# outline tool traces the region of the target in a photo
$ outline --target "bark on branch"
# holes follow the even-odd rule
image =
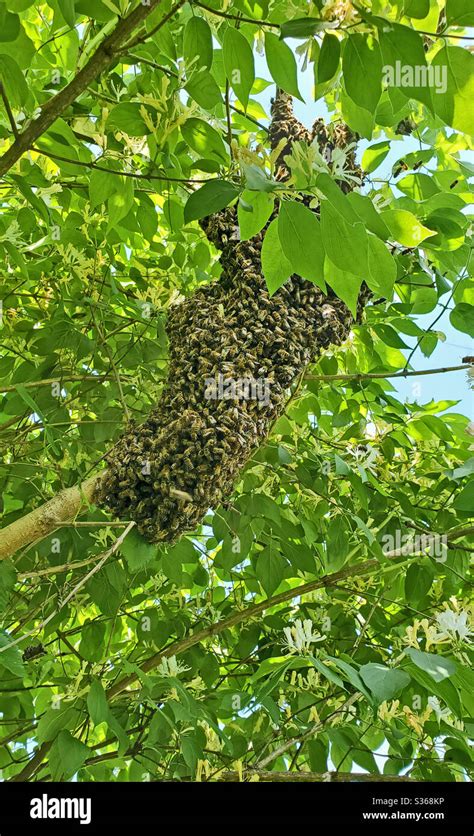
[[[323,773],[311,772],[287,772],[256,770],[249,769],[243,771],[242,776],[236,771],[221,772],[215,780],[219,782],[239,782],[258,777],[258,782],[282,782],[286,783],[323,782],[335,783],[358,782],[416,782],[416,780],[404,775],[390,775],[340,772],[327,772]]]
[[[78,486],[74,486],[60,492],[46,503],[15,521],[2,530],[0,537],[0,560],[8,558],[18,550],[44,537],[66,522],[73,520],[81,510],[84,510],[91,501],[93,493],[106,471],[103,471],[99,474],[91,477]]]

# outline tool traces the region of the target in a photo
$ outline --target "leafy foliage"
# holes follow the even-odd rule
[[[344,346],[321,356],[290,395],[287,412],[249,463],[228,506],[210,509],[203,525],[169,549],[149,545],[124,520],[114,521],[96,507],[0,564],[0,768],[4,777],[88,781],[217,780],[222,772],[245,769],[366,771],[433,781],[467,780],[472,768],[473,691],[468,564],[474,542],[472,425],[448,397],[425,403],[421,386],[403,403],[389,378],[412,368],[412,356],[438,357],[445,335],[436,326],[443,310],[463,341],[474,333],[469,206],[474,56],[463,46],[461,27],[474,24],[469,0],[422,1],[367,4],[238,0],[172,5],[169,1],[151,6],[104,72],[90,79],[3,173],[0,245],[4,268],[2,298],[0,430],[4,457],[0,469],[5,525],[82,479],[101,462],[130,417],[140,423],[158,399],[167,369],[166,313],[172,302],[220,276],[218,254],[195,221],[236,203],[242,240],[266,229],[261,264],[272,294],[294,273],[336,293],[354,313],[363,281],[373,290],[372,303]],[[0,4],[0,141],[6,154],[18,134],[34,130],[39,111],[70,83],[118,23],[141,4],[124,0],[6,0]],[[285,156],[291,178],[278,182],[278,155],[268,151],[269,83],[304,101],[311,76],[317,105],[335,126],[342,118],[363,140],[362,169],[347,175],[347,153],[335,143],[330,158],[295,143]],[[410,71],[386,84],[384,67],[398,62]],[[422,78],[447,81],[443,95]],[[31,752],[38,747],[42,756],[30,774]],[[319,208],[319,220],[300,200]],[[337,187],[348,177],[354,192]]]

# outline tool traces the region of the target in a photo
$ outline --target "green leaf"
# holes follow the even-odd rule
[[[110,174],[104,171],[98,170],[93,170],[89,180],[89,194],[90,204],[92,209],[107,201],[115,192],[120,182],[120,178],[115,174]]]
[[[27,406],[31,409],[33,413],[39,416],[44,426],[45,434],[53,450],[58,454],[61,452],[48,425],[48,420],[36,402],[29,393],[29,392],[22,384],[16,384],[15,388],[21,398]]]
[[[474,306],[467,303],[459,303],[454,307],[450,313],[450,321],[454,328],[469,335],[474,338]]]
[[[15,569],[10,560],[3,560],[0,564],[0,613],[4,610],[8,602],[11,592],[14,588],[17,576]],[[0,652],[0,661],[2,656]],[[0,642],[1,640],[1,633],[0,635]]]
[[[219,211],[224,208],[239,195],[239,190],[230,182],[223,180],[212,180],[205,184],[199,189],[190,195],[184,208],[184,219],[186,223],[202,218]]]
[[[5,632],[0,632],[0,666],[2,666],[12,673],[15,677],[23,677],[25,674],[25,670],[20,649],[17,645],[12,647],[8,646],[16,639],[12,636],[11,636]]]
[[[286,259],[290,262],[293,272],[305,279],[314,283],[326,291],[326,287],[324,279],[324,259],[325,255],[322,240],[320,224],[313,212],[302,204],[294,201],[282,201],[278,218],[278,232],[282,248]]]
[[[232,88],[246,111],[248,103],[249,95],[255,79],[254,59],[252,49],[244,35],[233,27],[228,26],[225,32],[223,42],[223,56],[225,72],[228,80]]]
[[[25,198],[30,204],[38,215],[48,224],[50,223],[50,218],[47,206],[32,190],[30,186],[25,182],[24,178],[10,173],[10,178],[14,181],[18,189]]]
[[[474,479],[471,479],[461,492],[457,494],[453,503],[455,509],[462,512],[473,513],[473,509],[474,505],[473,501],[474,489]]]
[[[374,131],[375,123],[375,114],[367,109],[359,107],[348,95],[343,84],[340,96],[341,108],[341,114],[344,120],[352,130],[358,133],[367,140],[371,140]]]
[[[338,686],[346,690],[344,682],[329,666],[324,664],[317,658],[310,654],[308,657],[311,661],[316,670],[329,681]]]
[[[450,679],[445,678],[441,681],[437,680],[419,666],[409,662],[407,665],[407,669],[412,679],[421,684],[426,690],[429,695],[434,695],[440,698],[451,710],[459,719],[461,717],[462,709],[458,690]]]
[[[407,247],[413,247],[417,246],[424,240],[436,234],[434,231],[430,230],[426,227],[410,212],[406,210],[396,209],[390,209],[382,212],[380,217],[390,230],[391,236],[394,240]]]
[[[342,62],[345,88],[347,93],[356,105],[369,111],[375,111],[382,92],[382,60],[378,43],[372,35],[355,34],[349,36],[345,42]]]
[[[327,200],[321,204],[321,228],[323,245],[327,256],[334,265],[344,272],[352,273],[363,279],[368,272],[368,237],[363,225],[359,222],[353,225],[347,222]]]
[[[14,15],[6,14],[4,18],[0,12],[0,42],[2,43],[1,50],[2,54],[11,55],[17,62],[22,69],[30,69],[32,60],[36,50],[33,41],[26,34],[25,30],[21,24],[18,15]]]
[[[109,709],[107,720],[108,727],[110,730],[116,737],[119,743],[118,754],[121,755],[125,753],[129,746],[129,738],[123,727],[115,716],[113,712]]]
[[[76,21],[75,0],[57,0],[60,10],[65,21],[70,27],[74,27]]]
[[[369,247],[368,252],[369,272],[366,276],[366,281],[371,290],[381,295],[388,300],[392,299],[394,285],[397,274],[397,265],[395,260],[384,243],[378,238],[372,235],[368,235],[368,241]]]
[[[384,81],[390,90],[397,89],[407,98],[413,98],[427,106],[432,113],[433,105],[431,90],[427,83],[429,79],[426,59],[421,36],[415,31],[405,26],[392,23],[389,28],[379,32],[380,45],[383,59]]]
[[[363,221],[368,231],[376,235],[383,241],[387,241],[390,236],[390,230],[381,218],[380,214],[375,207],[374,204],[370,198],[357,192],[352,192],[347,195],[347,200],[351,208],[356,212],[359,219]]]
[[[295,58],[289,46],[282,41],[275,35],[267,31],[265,34],[265,50],[266,58],[269,70],[273,79],[279,88],[301,100],[304,101],[298,88],[297,73],[297,67]]]
[[[212,64],[213,56],[212,34],[208,23],[201,17],[194,16],[189,19],[186,25],[183,38],[183,55],[186,66],[192,69],[201,68],[210,69]]]
[[[270,295],[274,294],[278,288],[282,286],[291,275],[293,271],[290,263],[284,254],[281,244],[278,232],[278,218],[274,218],[265,233],[261,254],[261,258],[262,270]]]
[[[242,163],[242,168],[245,179],[245,183],[248,190],[263,192],[271,192],[275,190],[276,182],[268,177],[261,167],[255,164],[250,164]]]
[[[107,721],[109,713],[109,708],[104,689],[100,681],[96,676],[92,680],[87,699],[87,703],[89,714],[94,725]]]
[[[102,654],[106,630],[105,624],[94,622],[86,622],[83,626],[79,648],[79,654],[89,661],[94,662],[98,662],[102,658]]]
[[[436,654],[426,653],[410,647],[405,650],[405,654],[410,657],[413,663],[422,670],[429,674],[432,679],[436,682],[440,682],[445,679],[451,677],[456,673],[457,665],[452,661]]]
[[[446,21],[448,26],[454,25],[466,27],[469,26],[474,26],[474,9],[471,0],[447,0],[446,5]]]
[[[52,774],[53,780],[57,780],[61,777],[65,780],[69,780],[80,768],[91,753],[88,747],[76,738],[67,730],[62,730],[59,733],[50,756],[50,761],[52,764]]]
[[[327,526],[326,545],[327,553],[326,564],[328,572],[337,572],[343,567],[346,561],[348,553],[348,531],[343,516],[339,514],[332,517]]]
[[[144,121],[140,111],[143,106],[136,102],[123,102],[114,106],[110,112],[107,121],[106,126],[108,130],[118,130],[123,131],[130,136],[144,136],[150,132]]]
[[[465,49],[451,46],[442,49],[437,53],[432,62],[433,69],[440,74],[441,83],[433,95],[434,106],[436,114],[448,125],[469,135],[474,134],[474,56]]]
[[[29,89],[22,72],[16,61],[8,55],[0,54],[0,78],[3,84],[7,98],[12,106],[20,107],[25,104],[29,94]]]
[[[317,175],[315,182],[317,189],[322,192],[333,207],[350,225],[356,224],[359,220],[358,214],[354,209],[348,199],[343,193],[334,180],[329,174],[323,172]]]
[[[430,0],[404,0],[403,5],[403,13],[407,16],[416,19],[423,19],[429,14],[430,6]]]
[[[410,677],[406,672],[396,669],[391,669],[377,663],[369,663],[362,666],[359,672],[362,679],[365,684],[369,689],[378,703],[394,699],[410,684]]]
[[[318,32],[331,27],[331,23],[320,18],[306,17],[282,22],[280,28],[280,37],[283,39],[287,38],[304,39],[309,38]]]
[[[103,567],[87,584],[87,590],[90,594],[91,598],[105,615],[116,615],[116,611],[122,600],[126,582],[124,571],[119,563],[112,563]]]
[[[416,604],[421,601],[429,591],[432,585],[434,578],[433,570],[426,566],[413,564],[409,566],[405,576],[404,586],[406,599],[408,603]]]
[[[368,173],[370,173],[377,169],[380,164],[385,160],[390,151],[390,141],[382,141],[368,147],[365,151],[362,157],[362,168]]]
[[[287,561],[273,548],[267,547],[257,556],[256,563],[256,574],[267,596],[271,596],[283,579],[288,565]]]
[[[203,757],[203,749],[206,741],[205,736],[201,729],[198,728],[195,733],[188,733],[183,736],[181,740],[181,749],[185,762],[191,771],[193,775],[197,765],[198,759]]]
[[[332,289],[338,298],[342,300],[347,306],[355,318],[357,310],[357,302],[360,289],[362,282],[362,278],[351,273],[350,271],[342,270],[326,257],[324,264],[324,277],[326,282]]]
[[[338,69],[340,57],[340,41],[335,35],[326,33],[323,39],[317,63],[315,67],[315,77],[316,83],[321,84],[332,79]]]
[[[136,572],[142,570],[152,561],[157,557],[157,547],[147,542],[138,532],[134,527],[128,534],[120,546],[120,550],[126,559],[130,572]]]
[[[193,74],[192,78],[186,83],[185,88],[189,94],[204,110],[213,111],[216,106],[222,102],[222,96],[218,85],[214,78],[206,69],[202,69],[197,73]]]
[[[21,25],[19,16],[8,11],[6,7],[6,3],[2,2],[0,5],[0,42],[9,42],[16,41],[21,31]]]
[[[76,709],[70,705],[63,707],[58,703],[58,707],[50,709],[40,718],[37,729],[37,739],[40,744],[54,739],[59,732],[63,729],[71,726],[77,721],[78,713]]]
[[[247,240],[253,237],[259,233],[265,225],[273,212],[274,204],[274,196],[267,193],[245,190],[241,195],[238,206],[238,219],[240,235],[240,240]]]
[[[228,155],[222,139],[220,135],[213,127],[203,120],[198,118],[192,117],[182,125],[181,130],[184,138],[190,147],[202,157],[210,156],[216,158],[222,163],[228,163]]]
[[[132,178],[126,177],[116,177],[117,184],[115,192],[107,199],[108,217],[108,222],[107,231],[111,229],[128,215],[134,204],[134,188]]]

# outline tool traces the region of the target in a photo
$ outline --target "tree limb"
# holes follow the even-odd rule
[[[404,378],[412,376],[423,376],[435,374],[440,374],[455,371],[471,369],[472,363],[464,363],[461,365],[414,371],[405,370],[393,373],[387,372],[350,373],[330,374],[325,375],[309,374],[305,374],[305,380],[325,381],[325,382],[338,380],[347,381],[360,381],[372,379]]]
[[[127,39],[137,28],[160,4],[162,0],[149,0],[149,4],[140,3],[126,18],[121,19],[114,30],[102,42],[87,63],[66,86],[43,106],[40,113],[16,139],[0,160],[0,176],[4,175],[35,142],[54,122],[86,89],[101,73],[111,65],[118,56]],[[172,9],[173,14],[184,4],[185,0],[179,0]],[[165,18],[163,22],[169,19],[171,12]]]
[[[73,520],[79,512],[87,507],[99,482],[107,471],[103,470],[98,474],[87,479],[81,485],[72,487],[61,491],[49,501],[22,517],[16,520],[2,530],[0,537],[0,560],[8,558],[19,549],[28,545],[52,532],[63,523]]]
[[[300,585],[238,611],[216,623],[204,628],[173,643],[166,648],[156,653],[140,665],[140,669],[145,673],[157,667],[161,662],[163,658],[169,658],[185,651],[206,639],[222,632],[259,615],[267,609],[318,589],[330,587],[347,578],[365,575],[375,571],[383,566],[377,559],[371,559],[310,582]],[[139,674],[133,673],[118,681],[107,690],[107,697],[111,699],[121,693],[137,680]]]
[[[311,772],[289,772],[269,771],[254,769],[244,769],[241,780],[238,771],[222,771],[215,780],[219,782],[237,782],[244,781],[250,778],[257,777],[260,782],[283,782],[287,783],[320,782],[338,783],[351,782],[416,782],[416,780],[404,775],[390,775],[342,772],[327,772],[323,773]]]

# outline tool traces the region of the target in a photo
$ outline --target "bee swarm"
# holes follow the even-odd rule
[[[267,436],[274,421],[283,413],[290,386],[322,350],[341,343],[348,335],[354,319],[344,303],[333,294],[325,295],[318,287],[294,275],[270,298],[261,271],[260,256],[265,229],[249,241],[239,241],[236,209],[230,207],[200,222],[209,240],[221,251],[222,273],[218,281],[198,290],[189,298],[171,308],[167,325],[170,353],[168,378],[159,402],[142,426],[129,428],[108,456],[109,469],[99,484],[95,499],[120,517],[135,520],[140,533],[150,542],[176,541],[181,534],[196,527],[208,511],[231,494],[233,486],[247,461]],[[281,180],[287,176],[283,161],[295,139],[311,142],[315,135],[321,146],[328,141],[324,127],[318,120],[311,134],[292,115],[291,97],[278,91],[272,110],[270,141],[274,149],[283,138],[289,139],[279,158]],[[222,381],[224,386],[235,380],[265,381],[266,397],[215,397],[209,387],[209,380]],[[348,144],[343,130],[338,141]],[[360,308],[366,300],[361,290]]]

